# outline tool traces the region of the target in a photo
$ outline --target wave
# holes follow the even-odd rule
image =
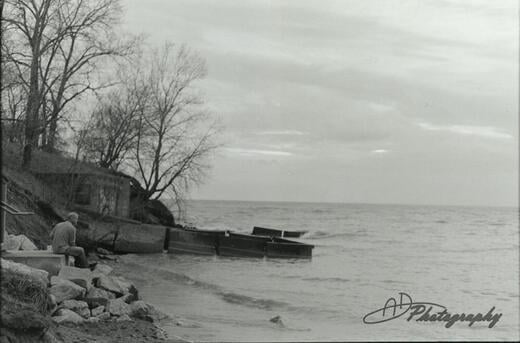
[[[318,231],[311,232],[305,235],[306,240],[307,239],[324,239],[328,238],[347,237],[356,237],[367,236],[367,233],[363,231],[351,232],[336,232],[336,233],[318,230]]]
[[[302,278],[302,280],[309,281],[328,282],[332,281],[333,282],[351,282],[352,280],[350,279],[338,277],[324,277],[326,278],[318,277],[305,277],[307,278]]]
[[[226,302],[239,305],[261,309],[271,309],[283,307],[287,307],[289,304],[284,302],[263,298],[257,298],[250,296],[229,291],[216,284],[197,280],[185,274],[174,272],[170,270],[145,264],[141,264],[133,261],[125,261],[124,263],[134,269],[139,268],[144,272],[151,275],[154,280],[160,278],[166,281],[173,281],[185,284],[188,286],[197,288],[201,290],[208,291],[219,297]]]
[[[276,308],[289,306],[287,303],[270,299],[257,298],[236,293],[232,292],[219,292],[215,294],[220,296],[223,300],[229,303],[241,305],[256,308],[270,310]]]

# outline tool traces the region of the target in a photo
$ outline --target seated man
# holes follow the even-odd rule
[[[67,215],[67,221],[59,223],[53,228],[50,234],[52,239],[52,249],[55,254],[62,254],[74,256],[75,260],[75,266],[81,268],[89,268],[84,249],[81,247],[76,246],[76,230],[75,225],[77,225],[79,215],[73,211]]]

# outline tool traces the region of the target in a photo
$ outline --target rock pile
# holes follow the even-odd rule
[[[108,320],[125,321],[131,321],[134,317],[152,322],[156,322],[167,317],[152,306],[139,299],[138,292],[134,285],[122,277],[111,275],[112,267],[99,263],[93,271],[72,267],[63,267],[58,275],[51,278],[50,293],[56,304],[52,311],[52,319],[58,323],[69,322],[73,323],[96,322]]]

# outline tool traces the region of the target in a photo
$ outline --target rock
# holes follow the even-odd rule
[[[143,318],[150,313],[150,305],[141,300],[133,302],[130,306],[132,316],[138,318]]]
[[[57,323],[66,323],[64,322],[77,323],[75,324],[81,323],[85,321],[85,319],[78,314],[71,310],[65,308],[58,311],[58,315],[51,318]]]
[[[271,322],[279,325],[280,326],[284,326],[283,322],[282,321],[281,316],[277,315],[279,316],[272,317],[272,318],[268,320]]]
[[[98,317],[89,317],[87,321],[92,323],[96,323],[100,321],[100,318]]]
[[[96,280],[96,287],[100,288],[107,291],[111,292],[117,295],[117,296],[121,296],[126,293],[125,292],[119,285],[119,283],[115,281],[113,277],[108,276],[104,275],[100,275]]]
[[[98,263],[94,269],[93,271],[94,277],[102,275],[109,275],[113,270],[113,268],[105,264]]]
[[[91,312],[91,316],[95,317],[96,316],[97,316],[104,312],[105,308],[105,306],[99,306],[97,307],[92,309]]]
[[[52,315],[58,308],[56,298],[56,296],[52,294],[50,294],[49,297],[48,308],[48,312]]]
[[[24,264],[18,263],[8,260],[0,259],[0,264],[2,269],[8,270],[14,272],[12,273],[17,273],[22,274],[27,276],[27,277],[42,283],[45,286],[47,286],[49,281],[48,276],[49,278],[49,273],[43,270],[30,267]]]
[[[70,281],[59,278],[60,277],[53,276],[51,279],[51,283],[50,292],[55,298],[57,303],[61,303],[65,300],[83,298],[85,294],[85,289]]]
[[[133,253],[161,253],[164,249],[164,244],[166,237],[167,228],[163,226],[145,224],[121,223],[119,228],[119,232],[114,243],[114,252]]]
[[[87,268],[78,268],[69,266],[65,266],[60,269],[58,276],[63,279],[69,280],[88,290],[92,287],[92,283],[93,275],[91,271]]]
[[[85,303],[86,301],[90,308],[95,308],[101,306],[107,306],[109,299],[103,298],[85,298]]]
[[[107,310],[111,315],[120,316],[127,314],[127,315],[131,313],[131,310],[130,305],[127,304],[124,300],[120,299],[113,299],[108,302],[107,306]]]
[[[75,312],[81,316],[86,319],[90,317],[90,311],[87,303],[83,301],[73,300],[64,300],[61,305],[64,308],[69,309]]]
[[[96,250],[97,253],[104,255],[110,255],[113,253],[108,250],[103,248],[98,247]]]
[[[185,319],[176,319],[174,322],[177,326],[189,328],[201,328],[202,326],[198,323],[190,321],[188,321]]]
[[[22,243],[20,239],[13,235],[5,235],[5,240],[3,243],[3,248],[6,250],[20,250],[21,244]]]
[[[135,294],[128,293],[124,295],[118,298],[118,299],[122,299],[124,301],[128,304],[130,304],[139,299],[137,297]]]
[[[125,279],[121,277],[113,277],[114,280],[119,286],[123,291],[123,294],[129,294],[127,293],[134,295],[136,300],[138,299],[138,293],[137,289],[132,283]]]
[[[130,304],[130,315],[136,318],[146,320],[150,322],[156,322],[166,318],[168,318],[168,316],[161,312],[156,309],[151,305],[142,301],[138,300]]]
[[[22,237],[21,247],[20,245],[20,250],[38,250],[37,246],[33,243],[30,239],[23,235],[19,235]]]
[[[93,287],[87,292],[85,299],[85,300],[89,305],[92,309],[93,308],[101,306],[105,306],[107,305],[109,300],[111,299],[115,299],[116,296],[112,293],[108,291],[99,288]]]
[[[129,293],[134,294],[137,299],[138,295],[137,290],[133,284],[121,277],[109,276],[105,275],[101,275],[96,281],[96,286],[100,288],[111,292],[117,295],[117,296],[121,296]]]
[[[109,299],[115,299],[116,297],[114,294],[108,291],[96,287],[92,287],[87,293],[86,298],[104,298],[108,300]]]
[[[117,322],[126,321],[132,321],[132,319],[126,314],[123,315],[116,319]]]
[[[28,238],[24,235],[20,235],[8,235],[5,240],[4,245],[5,249],[8,250],[38,250],[37,246]]]
[[[96,317],[103,321],[106,320],[110,319],[111,316],[110,313],[106,312],[104,312],[102,313],[97,316]]]
[[[145,202],[145,211],[152,215],[152,216],[158,220],[157,223],[167,226],[175,225],[174,217],[170,210],[159,200],[153,199]]]

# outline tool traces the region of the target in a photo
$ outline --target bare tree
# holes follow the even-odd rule
[[[21,82],[27,90],[27,104],[25,108],[25,141],[23,165],[27,167],[30,162],[32,149],[37,146],[41,134],[48,124],[49,129],[47,145],[51,151],[54,147],[58,122],[65,106],[85,92],[94,88],[91,75],[101,57],[123,54],[132,44],[119,42],[115,37],[113,29],[119,18],[120,10],[119,0],[5,0],[6,7],[4,13],[5,28],[13,37],[12,44],[2,44],[3,52],[16,68]]]
[[[201,57],[184,46],[177,47],[167,42],[162,48],[152,50],[150,60],[145,62],[148,68],[141,68],[143,76],[143,85],[147,90],[147,103],[140,115],[133,163],[137,178],[142,181],[145,199],[158,199],[167,191],[172,191],[176,198],[181,198],[182,193],[192,184],[200,182],[207,167],[205,160],[217,146],[212,142],[217,129],[213,123],[209,123],[209,115],[202,107],[203,103],[195,87],[195,82],[206,75],[205,61]]]
[[[125,82],[121,83],[101,99],[96,109],[92,114],[93,125],[89,134],[86,147],[88,159],[94,161],[101,167],[117,170],[126,157],[130,154],[135,147],[137,135],[139,131],[139,119],[145,109],[147,92],[145,88],[137,84],[135,79],[126,78]]]

